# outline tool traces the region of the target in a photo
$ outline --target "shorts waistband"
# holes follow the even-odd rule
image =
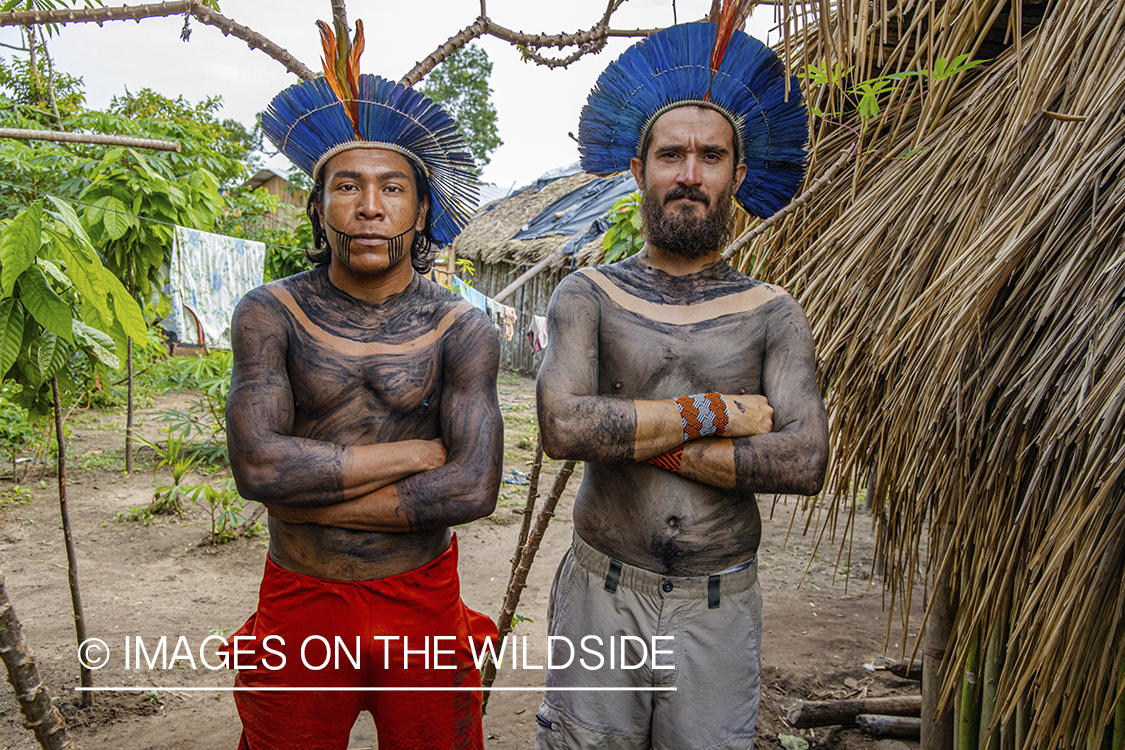
[[[573,536],[573,553],[576,561],[597,578],[607,578],[607,585],[612,578],[616,585],[620,585],[639,593],[670,598],[717,599],[719,587],[724,595],[732,595],[748,590],[756,584],[758,579],[758,569],[756,557],[718,574],[687,577],[663,575],[618,561],[590,546],[575,532]],[[615,577],[610,572],[615,569],[619,572]]]

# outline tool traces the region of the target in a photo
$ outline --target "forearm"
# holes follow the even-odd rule
[[[364,497],[392,483],[435,466],[434,454],[438,449],[430,441],[412,440],[366,445],[348,446],[303,438],[275,435],[251,440],[232,440],[230,453],[233,471],[241,496],[273,506],[312,507],[332,505]],[[253,450],[236,448],[235,443],[252,446]]]
[[[545,451],[552,458],[601,462],[623,462],[641,460],[664,452],[683,443],[683,430],[680,412],[674,400],[633,400],[608,396],[586,396],[561,399],[539,412]]]
[[[738,489],[758,493],[778,493],[812,495],[818,493],[823,485],[826,463],[825,451],[815,441],[811,441],[804,435],[779,432],[733,439],[715,438],[699,440],[684,445],[679,467],[680,475],[699,482],[726,489]]]

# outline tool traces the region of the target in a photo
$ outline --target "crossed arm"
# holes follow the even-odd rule
[[[564,282],[555,293],[548,315],[550,344],[538,380],[539,416],[546,453],[554,457],[599,462],[642,461],[682,446],[680,475],[713,486],[761,492],[790,492],[813,495],[822,487],[827,459],[827,420],[816,383],[814,342],[807,321],[796,302],[786,297],[769,329],[762,370],[763,396],[723,395],[731,421],[723,437],[702,437],[683,444],[684,430],[676,400],[636,400],[597,394],[599,306],[595,300]]]
[[[293,436],[294,398],[287,372],[288,326],[266,290],[258,290],[240,303],[233,322],[234,368],[227,406],[228,442],[232,468],[241,495],[268,505],[271,515],[286,521],[385,532],[417,531],[462,523],[493,511],[501,474],[502,426],[495,386],[499,345],[489,323],[475,315],[466,315],[447,333],[442,354],[441,440],[411,440],[365,445],[347,445]]]

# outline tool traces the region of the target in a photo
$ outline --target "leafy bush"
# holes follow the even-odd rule
[[[632,256],[644,247],[644,238],[641,231],[642,219],[640,212],[640,192],[634,192],[615,201],[609,212],[609,219],[613,224],[603,237],[604,263],[609,263]]]
[[[211,463],[227,462],[225,420],[225,405],[231,377],[232,355],[229,351],[216,350],[204,357],[178,358],[168,366],[167,375],[169,384],[165,392],[181,392],[185,390],[197,390],[200,395],[186,410],[166,410],[157,418],[169,425],[169,429],[183,433],[184,437],[199,436],[203,440],[202,444],[191,447],[191,452],[201,460]]]

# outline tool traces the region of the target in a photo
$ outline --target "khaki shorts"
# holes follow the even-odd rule
[[[551,642],[545,697],[537,715],[537,750],[572,748],[682,750],[752,749],[759,702],[761,623],[761,594],[755,560],[713,576],[667,577],[618,562],[591,547],[575,534],[572,548],[565,554],[553,583],[548,619]],[[615,688],[611,690],[562,690],[558,688]]]

